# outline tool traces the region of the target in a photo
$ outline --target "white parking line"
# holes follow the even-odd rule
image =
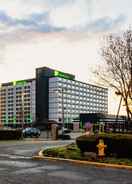
[[[38,164],[35,163],[32,163],[23,161],[19,161],[9,160],[0,160],[0,165],[3,165],[17,167],[22,168],[26,167],[26,168],[30,167],[34,167]]]
[[[21,155],[7,154],[0,154],[0,157],[8,158],[13,159],[31,159],[32,157],[25,156]]]
[[[19,170],[13,172],[14,174],[18,174],[33,173],[38,173],[42,172],[43,173],[48,173],[46,172],[50,173],[47,171],[55,171],[63,169],[62,168],[58,166],[52,165],[48,166],[50,165],[45,165],[45,166],[32,168],[28,168]]]

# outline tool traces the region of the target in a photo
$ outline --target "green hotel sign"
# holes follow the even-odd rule
[[[71,80],[74,80],[74,75],[69,74],[65,73],[55,70],[53,74],[54,77],[59,77]]]
[[[26,80],[20,80],[18,81],[13,81],[13,86],[24,86],[28,83],[27,82]]]

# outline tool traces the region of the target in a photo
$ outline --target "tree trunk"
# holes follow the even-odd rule
[[[127,98],[124,98],[125,105],[127,114],[128,121],[129,123],[132,119],[132,114],[129,108],[129,106]]]

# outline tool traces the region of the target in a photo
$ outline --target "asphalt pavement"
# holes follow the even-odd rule
[[[0,156],[0,184],[28,184],[26,183],[33,184],[74,184],[72,183],[81,184],[132,184],[132,172],[128,170],[118,169],[104,168],[100,168],[93,166],[84,166],[76,165],[68,163],[60,162],[45,161],[43,160],[41,161],[28,159],[17,157],[5,157]]]
[[[61,140],[57,141],[40,139],[35,139],[26,139],[22,141],[1,141],[0,144],[0,184],[73,184],[73,182],[77,184],[132,184],[132,171],[127,169],[105,168],[107,167],[101,168],[95,166],[76,164],[60,161],[35,160],[32,159],[32,156],[36,154],[40,149],[53,146],[60,145],[68,144],[75,141],[75,139],[65,141]]]

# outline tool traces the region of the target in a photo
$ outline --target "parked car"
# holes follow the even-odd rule
[[[65,140],[70,140],[71,139],[70,132],[71,134],[71,130],[67,128],[62,127],[64,128],[62,128],[61,126],[61,130],[59,132],[58,138]]]
[[[40,135],[40,130],[37,128],[29,127],[22,130],[23,137],[26,137],[24,138],[29,137],[39,137]]]
[[[71,130],[67,128],[62,128],[62,131],[66,134],[71,133]]]

